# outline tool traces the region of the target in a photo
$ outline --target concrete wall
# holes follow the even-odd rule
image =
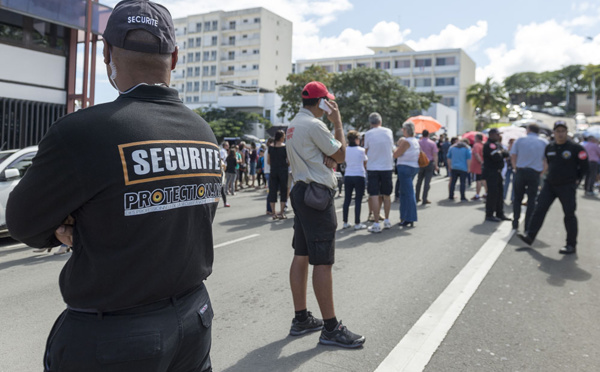
[[[65,57],[2,44],[0,45],[0,80],[5,81],[0,83],[0,96],[10,98],[61,104],[66,104],[66,61]]]

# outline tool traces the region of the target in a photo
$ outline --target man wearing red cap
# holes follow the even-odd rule
[[[295,251],[290,270],[290,282],[295,310],[295,316],[292,321],[290,334],[294,336],[321,330],[320,343],[350,348],[360,347],[366,341],[364,337],[350,332],[336,317],[334,309],[332,283],[332,266],[334,262],[335,238],[337,223],[334,198],[337,181],[335,175],[328,165],[332,162],[343,163],[345,159],[345,141],[341,118],[336,102],[330,101],[336,98],[328,91],[325,85],[319,82],[311,82],[306,85],[302,92],[303,106],[290,124],[286,136],[287,140],[286,147],[294,184],[290,196],[295,215],[294,222],[294,235],[292,245]],[[313,288],[324,320],[316,319],[307,309],[306,301],[308,270],[309,264],[314,265],[313,274]],[[326,112],[334,127],[334,136],[320,119]]]

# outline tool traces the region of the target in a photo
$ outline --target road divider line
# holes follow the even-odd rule
[[[261,234],[252,234],[241,238],[226,242],[219,244],[214,246],[214,248],[218,248],[233,244],[238,242],[253,238],[258,236]]]
[[[490,270],[514,234],[511,222],[503,222],[478,251],[414,325],[378,367],[374,372],[422,372],[450,330],[468,302]]]

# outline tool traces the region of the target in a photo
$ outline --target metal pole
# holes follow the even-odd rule
[[[596,96],[595,92],[596,88],[595,83],[595,73],[592,73],[592,87],[591,85],[592,91],[592,116],[596,116]]]

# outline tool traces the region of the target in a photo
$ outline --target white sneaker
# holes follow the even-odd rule
[[[379,223],[374,223],[373,225],[368,228],[368,231],[372,233],[380,233],[382,231],[381,227]]]
[[[368,227],[364,224],[360,223],[355,225],[354,226],[354,230],[359,230],[367,228]]]
[[[384,222],[383,228],[386,229],[390,229],[392,226],[391,221],[390,223],[389,219],[385,219]]]
[[[347,229],[351,227],[351,225],[347,223],[343,223],[343,229]]]

